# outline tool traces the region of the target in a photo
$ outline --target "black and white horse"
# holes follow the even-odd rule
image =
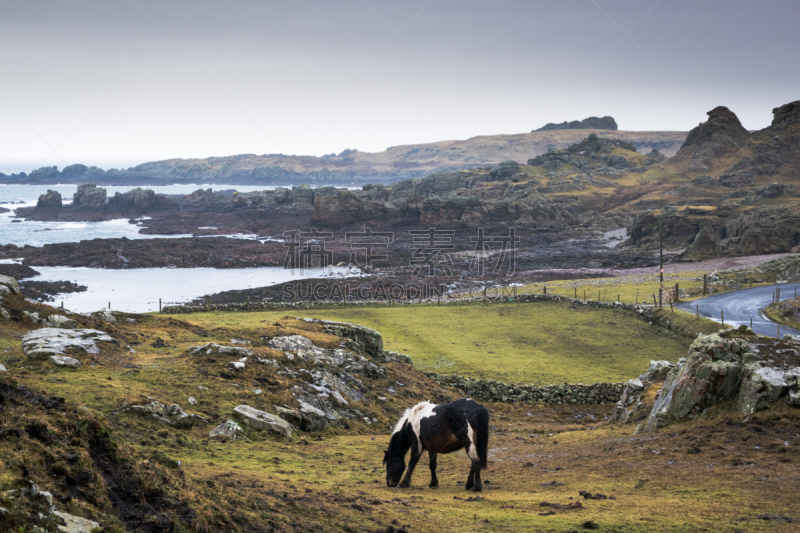
[[[489,413],[484,407],[469,399],[461,399],[447,404],[437,405],[426,402],[419,403],[406,411],[395,427],[383,461],[387,468],[387,486],[404,488],[409,486],[413,471],[423,452],[427,450],[430,458],[431,480],[429,487],[438,487],[438,481],[436,474],[437,458],[438,453],[450,453],[464,448],[472,463],[466,486],[467,490],[472,489],[477,492],[482,489],[480,470],[486,468],[489,424]],[[410,461],[405,476],[401,482],[401,477],[405,468],[405,456],[410,448],[411,452]]]

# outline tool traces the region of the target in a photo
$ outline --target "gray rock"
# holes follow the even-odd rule
[[[33,359],[45,359],[55,355],[63,355],[68,351],[82,351],[89,354],[97,354],[101,352],[97,344],[102,342],[118,345],[118,341],[101,331],[90,329],[77,329],[44,328],[30,331],[22,338],[22,347],[27,356]]]
[[[78,322],[74,320],[68,318],[62,315],[58,315],[54,314],[49,316],[45,321],[48,326],[55,328],[61,328],[70,329],[78,327]]]
[[[800,408],[800,391],[793,391],[788,394],[787,399],[787,404],[791,407]]]
[[[245,369],[245,362],[241,361],[234,361],[229,363],[229,366],[233,369],[239,371],[244,371]]]
[[[234,413],[244,424],[253,429],[273,432],[289,436],[291,436],[292,427],[291,424],[279,417],[256,409],[246,405],[240,405],[234,408]]]
[[[409,364],[413,364],[412,358],[409,355],[394,351],[390,351],[386,350],[388,351],[383,351],[383,355],[382,362],[400,362]]]
[[[6,367],[2,364],[0,364],[0,372],[7,372],[7,371]]]
[[[626,391],[635,392],[640,391],[644,389],[644,385],[641,380],[637,379],[630,379],[626,384]]]
[[[19,286],[17,282],[13,277],[2,275],[0,275],[0,286],[5,286],[9,290],[11,294],[20,294]]]
[[[49,358],[52,363],[58,366],[63,366],[77,369],[81,367],[80,362],[76,359],[71,357],[65,356],[54,355]]]
[[[240,357],[249,357],[254,356],[253,352],[248,348],[232,346],[225,346],[215,343],[209,343],[199,346],[189,346],[189,355],[197,355],[205,353],[206,355],[217,354],[230,355]]]
[[[53,498],[52,494],[48,491],[39,491],[37,496],[41,503],[49,509],[52,509],[54,504],[53,502]]]
[[[116,318],[111,311],[106,310],[102,310],[90,314],[89,316],[93,318],[102,322],[110,323],[112,324],[117,322]]]
[[[756,365],[747,365],[744,370],[736,406],[745,414],[749,415],[768,408],[769,404],[777,400],[788,391],[788,384],[783,372],[771,367],[760,367]]]
[[[195,405],[197,404],[197,400],[193,397],[189,397],[188,399],[188,403],[191,405]]]
[[[664,380],[669,372],[671,370],[677,366],[677,365],[665,360],[652,360],[649,365],[648,370],[638,378],[643,382],[647,382],[651,383],[660,382]]]
[[[298,409],[293,409],[283,406],[275,406],[275,411],[284,418],[303,431],[310,432],[315,432],[324,430],[328,424],[328,420],[324,412],[304,402],[300,402],[302,408]]]
[[[182,410],[178,404],[172,404],[168,405],[157,401],[154,401],[148,404],[131,406],[125,411],[131,411],[153,419],[165,424],[178,428],[191,428],[198,422],[206,422],[206,418],[195,414],[189,414]]]
[[[59,526],[59,531],[62,533],[91,533],[92,530],[100,527],[99,523],[85,518],[75,516],[64,512],[54,511],[53,514],[64,520],[66,525]]]
[[[229,439],[232,440],[240,439],[244,437],[243,429],[235,421],[227,420],[226,422],[219,425],[210,432],[209,437],[216,440],[221,440],[225,441]]]

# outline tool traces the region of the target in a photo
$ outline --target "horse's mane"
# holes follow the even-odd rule
[[[401,431],[405,423],[408,422],[413,424],[420,411],[426,407],[435,405],[427,401],[419,403],[414,406],[407,409],[406,410],[401,418],[397,423],[393,430],[393,435]]]

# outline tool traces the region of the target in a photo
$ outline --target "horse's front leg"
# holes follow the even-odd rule
[[[416,447],[412,451],[410,461],[405,475],[401,482],[399,483],[398,488],[407,488],[410,484],[410,480],[414,469],[421,456],[422,452],[417,452]]]
[[[430,460],[431,480],[429,486],[430,488],[434,488],[438,487],[438,480],[436,472],[437,464],[437,454],[429,452]]]

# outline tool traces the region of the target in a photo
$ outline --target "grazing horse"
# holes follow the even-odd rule
[[[489,422],[489,413],[484,407],[469,399],[461,399],[450,403],[439,405],[432,404],[426,401],[407,409],[394,428],[383,462],[387,468],[387,486],[405,488],[409,486],[412,473],[424,450],[428,451],[430,462],[431,478],[430,487],[439,487],[436,472],[438,453],[449,453],[464,448],[472,463],[466,486],[467,490],[472,489],[477,492],[482,490],[480,470],[487,467],[487,457]],[[405,476],[401,482],[401,477],[405,468],[405,454],[411,448],[411,457]]]

